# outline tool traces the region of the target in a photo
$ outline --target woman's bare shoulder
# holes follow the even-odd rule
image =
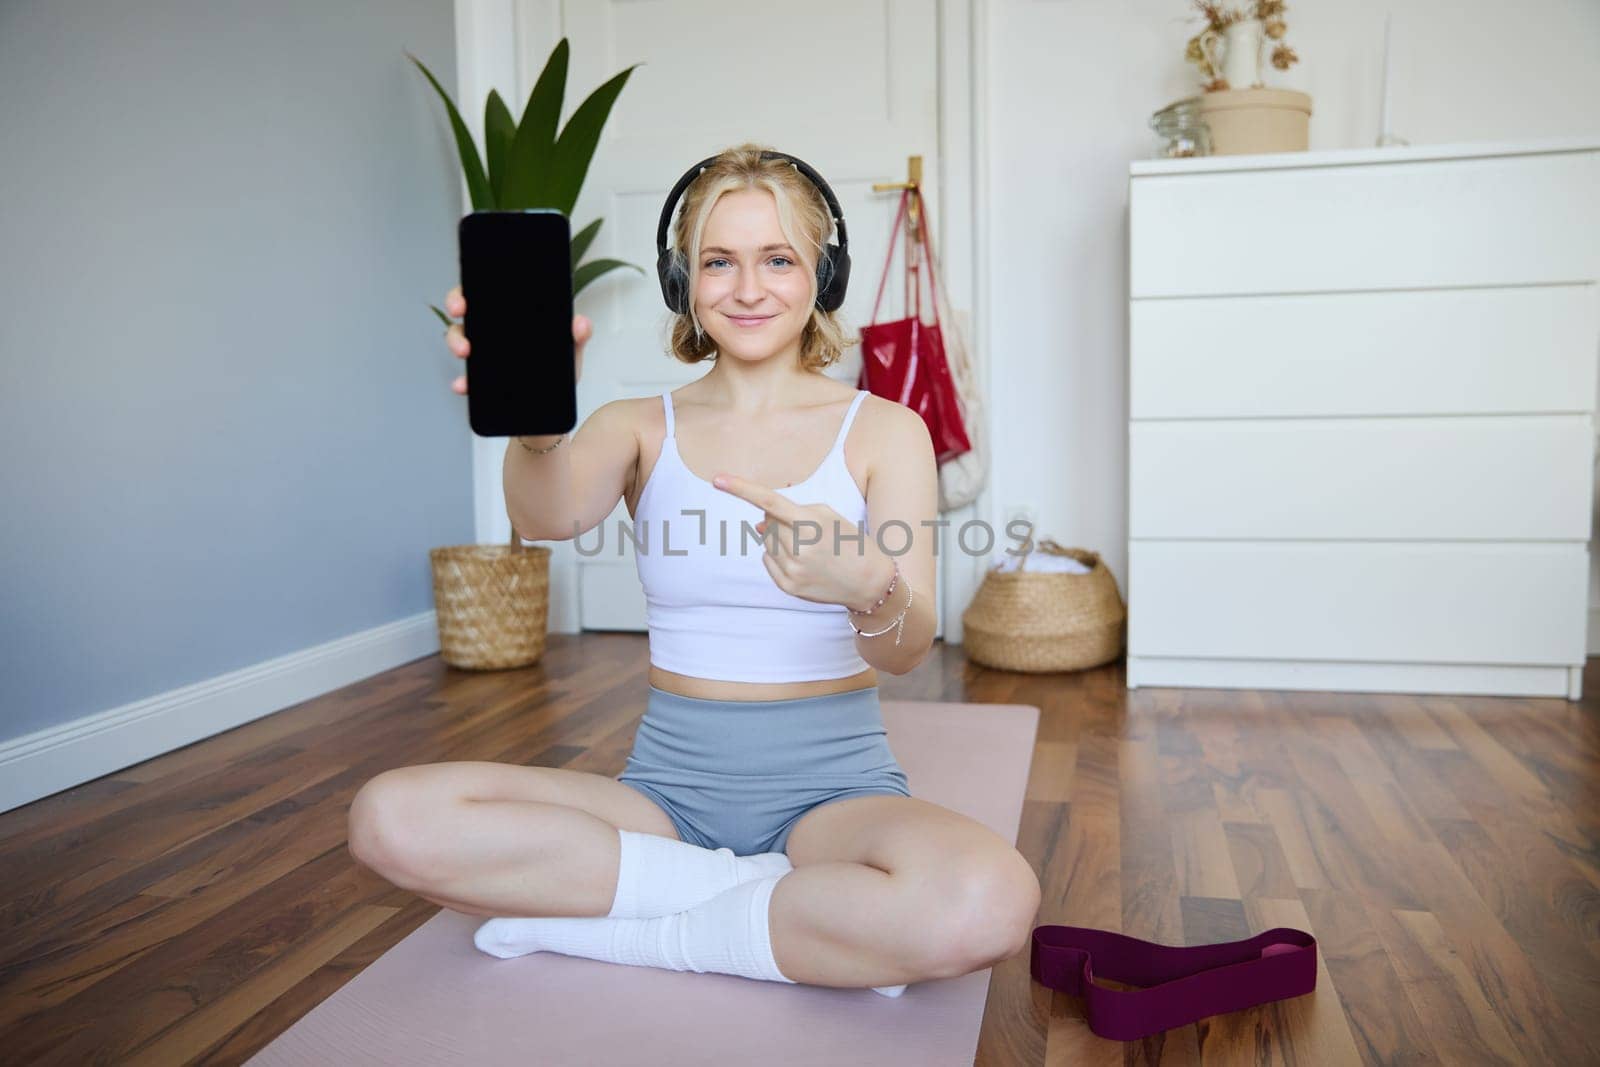
[[[910,408],[897,402],[869,393],[863,400],[857,416],[867,465],[866,478],[869,493],[874,478],[881,474],[890,478],[926,474],[925,468],[936,471],[930,432],[922,417]]]
[[[647,429],[651,418],[651,406],[656,410],[655,421],[658,426],[664,426],[659,397],[619,397],[601,403],[584,422],[585,427],[593,425],[597,432],[605,437],[626,436],[637,438]]]
[[[650,407],[653,399],[646,397],[622,397],[603,402],[590,413],[573,437],[573,448],[579,452],[592,456],[596,471],[620,467],[636,469],[651,418]],[[654,401],[656,426],[665,426],[659,413],[661,405],[658,398]]]
[[[626,428],[636,437],[644,438],[653,428],[659,437],[665,428],[664,407],[659,393],[647,396],[621,397],[604,402],[595,410],[592,417],[598,417],[609,429]]]
[[[903,444],[908,437],[913,438],[920,436],[929,437],[926,424],[920,415],[910,408],[895,401],[869,393],[863,398],[856,421],[863,426],[863,434],[884,445]]]
[[[653,416],[656,423],[664,426],[664,405],[660,392],[647,395],[622,398],[614,402],[625,407],[631,418],[638,420],[648,420]]]
[[[650,442],[658,443],[665,437],[665,422],[664,405],[659,394],[618,398],[607,402],[596,412],[609,409],[608,422],[619,435],[625,435],[629,452],[629,466],[624,488],[624,497],[631,500],[635,488],[639,483],[639,474]]]

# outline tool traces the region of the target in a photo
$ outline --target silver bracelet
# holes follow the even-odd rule
[[[907,602],[900,613],[890,624],[882,630],[870,633],[864,632],[856,628],[854,622],[847,616],[847,621],[852,629],[858,636],[873,637],[886,633],[891,629],[897,630],[895,645],[900,646],[903,633],[903,623],[913,601],[914,597],[914,589],[910,587],[908,582],[908,597]]]
[[[533,448],[527,445],[520,436],[515,439],[519,442],[526,451],[535,454],[544,454],[552,451],[561,444],[562,441],[566,436],[565,432],[559,436],[557,440],[547,447],[541,448]]]

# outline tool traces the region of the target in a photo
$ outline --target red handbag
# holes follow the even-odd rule
[[[906,263],[908,292],[914,292],[915,309],[909,317],[881,323],[875,321],[861,328],[863,363],[857,386],[913,409],[923,418],[932,439],[937,463],[942,463],[970,451],[971,445],[963,423],[955,386],[951,376],[938,317],[934,270],[927,271],[934,317],[932,325],[922,322],[921,272],[917,252],[925,247],[930,267],[934,264],[925,206],[919,188],[913,187],[902,192],[889,245],[889,252],[871,318],[876,320],[909,198],[916,196],[922,221],[919,240],[911,244]]]

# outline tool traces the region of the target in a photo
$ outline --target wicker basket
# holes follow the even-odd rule
[[[533,545],[524,546],[514,528],[508,545],[470,544],[430,549],[437,623],[442,659],[451,666],[464,669],[501,669],[525,667],[538,661],[545,648],[548,617],[550,548]]]
[[[1046,538],[1035,546],[1030,539],[1016,571],[989,570],[963,617],[965,655],[972,661],[996,669],[1026,672],[1048,672],[1087,669],[1115,660],[1122,654],[1126,633],[1126,609],[1115,580],[1095,551],[1063,547]],[[1070,557],[1092,568],[1088,574],[1025,572],[1026,553],[1036,550]]]

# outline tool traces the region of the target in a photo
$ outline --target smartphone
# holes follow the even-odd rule
[[[570,225],[567,216],[556,209],[475,211],[461,218],[458,228],[461,288],[467,306],[462,325],[471,349],[465,361],[470,428],[481,437],[505,437],[569,432],[577,422]]]

